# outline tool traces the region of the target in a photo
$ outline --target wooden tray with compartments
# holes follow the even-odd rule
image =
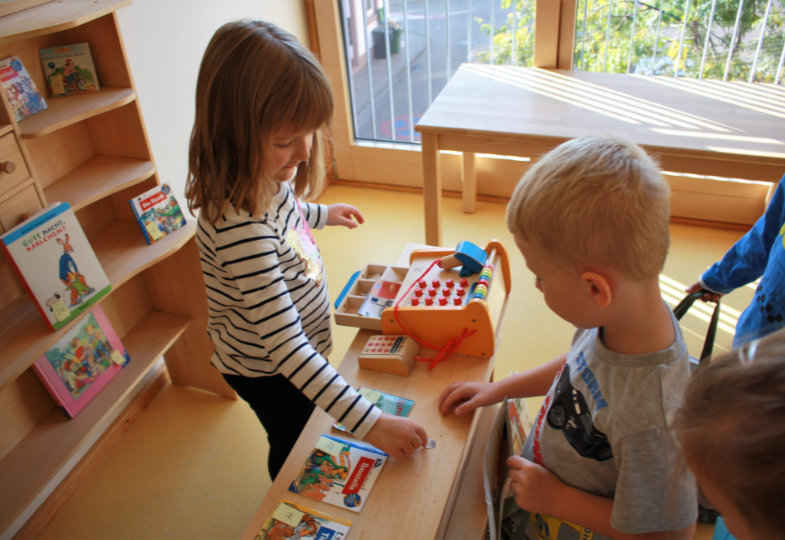
[[[377,264],[366,264],[361,271],[356,272],[352,275],[336,301],[334,317],[337,324],[373,330],[381,331],[381,313],[384,308],[392,306],[395,298],[408,272],[409,267]]]

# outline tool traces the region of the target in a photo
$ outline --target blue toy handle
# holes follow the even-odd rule
[[[357,271],[352,274],[348,281],[337,298],[334,305],[335,309],[339,309],[338,308],[343,301],[343,300],[348,293],[352,286],[359,276],[361,272]]]

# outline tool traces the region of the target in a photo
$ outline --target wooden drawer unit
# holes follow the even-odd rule
[[[27,186],[19,190],[15,193],[5,195],[0,198],[0,229],[4,232],[9,230],[17,225],[25,218],[42,209],[43,205],[39,198],[32,180]]]
[[[4,193],[15,187],[31,176],[12,132],[0,137],[0,194]]]

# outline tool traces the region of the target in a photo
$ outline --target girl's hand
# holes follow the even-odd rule
[[[707,302],[717,302],[722,295],[720,294],[707,291],[700,299]],[[704,287],[698,282],[686,289],[687,294],[701,290]]]
[[[558,499],[559,490],[564,484],[552,473],[544,467],[519,456],[510,456],[506,462],[510,469],[510,488],[514,495],[516,503],[519,507],[531,512],[540,513],[556,514],[553,510],[554,504]]]
[[[360,224],[364,223],[364,219],[360,211],[355,207],[351,205],[342,203],[337,203],[328,206],[327,226],[337,225],[341,225],[352,229],[356,227]]]
[[[459,382],[448,385],[438,399],[438,406],[442,415],[447,415],[453,407],[455,415],[458,416],[471,413],[478,407],[490,405],[501,400],[495,395],[493,383],[479,382]]]
[[[428,439],[425,429],[417,423],[410,419],[389,414],[384,412],[366,435],[364,440],[395,458],[400,459],[411,454],[416,450],[426,444]]]

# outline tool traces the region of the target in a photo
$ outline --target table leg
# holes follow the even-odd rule
[[[477,188],[475,162],[475,154],[472,152],[463,152],[463,169],[462,173],[463,179],[462,191],[463,209],[463,213],[474,213],[476,210],[476,200]]]
[[[442,183],[436,134],[422,133],[421,138],[423,169],[423,188],[425,212],[425,243],[429,245],[442,246],[441,221],[441,199]]]

